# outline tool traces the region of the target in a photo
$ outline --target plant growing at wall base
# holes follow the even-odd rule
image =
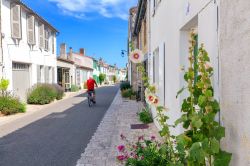
[[[119,162],[124,163],[124,161],[126,166],[184,166],[179,162],[177,162],[173,163],[172,161],[171,150],[167,144],[157,141],[155,136],[151,136],[150,138],[145,138],[145,136],[139,136],[136,142],[132,142],[128,141],[126,137],[123,135],[121,135],[121,139],[125,142],[126,146],[124,145],[119,145],[117,148],[120,154],[116,157]]]
[[[186,164],[192,166],[206,166],[204,165],[213,166],[226,166],[230,164],[231,154],[222,150],[220,147],[220,141],[225,135],[225,128],[220,125],[215,119],[216,114],[220,111],[219,103],[217,101],[214,97],[214,92],[212,86],[210,77],[211,77],[213,73],[213,69],[210,64],[210,60],[208,54],[205,50],[203,44],[199,49],[198,56],[194,56],[194,50],[196,43],[195,38],[195,34],[192,32],[191,37],[189,52],[189,67],[187,72],[185,73],[184,78],[187,83],[187,88],[189,92],[189,96],[183,100],[181,111],[184,114],[176,121],[176,125],[181,124],[186,129],[184,133],[177,136],[177,147],[184,152],[185,160]],[[184,88],[179,91],[177,96],[182,92],[185,88]]]
[[[9,85],[9,80],[5,79],[1,79],[0,84],[0,85],[1,96],[7,96],[8,94],[7,90]]]
[[[106,78],[106,74],[100,73],[99,76],[100,84],[102,84]]]
[[[120,86],[120,90],[124,90],[132,88],[131,87],[130,82],[126,81],[122,81],[124,82],[121,82]]]
[[[24,113],[26,110],[26,105],[20,102],[19,99],[16,98],[11,96],[1,96],[0,99],[0,112],[5,115],[9,115],[17,113]]]
[[[117,77],[115,75],[112,77],[112,80],[115,84],[117,81]]]
[[[76,92],[80,90],[80,88],[79,87],[75,85],[71,85],[71,92]]]
[[[147,124],[148,123],[152,123],[153,121],[153,119],[151,113],[150,114],[149,109],[150,108],[146,107],[144,108],[143,108],[141,112],[138,113],[139,120],[144,123]]]
[[[57,91],[56,90],[53,86],[54,85],[48,84],[40,84],[36,85],[31,89],[29,95],[28,93],[28,98],[27,102],[30,104],[39,104],[41,105],[48,104],[56,99],[57,95]]]

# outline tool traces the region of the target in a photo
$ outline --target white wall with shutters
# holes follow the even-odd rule
[[[32,15],[28,15],[27,18],[27,40],[28,44],[33,45],[35,45],[35,17]]]
[[[12,66],[12,62],[16,62],[28,64],[31,66],[30,75],[31,82],[30,86],[32,86],[38,82],[45,82],[45,73],[43,67],[38,74],[38,66],[48,66],[52,67],[50,78],[50,81],[54,80],[56,83],[57,74],[57,70],[55,70],[57,66],[56,55],[56,33],[53,29],[37,16],[23,6],[16,5],[12,5],[13,0],[2,0],[1,3],[1,21],[3,22],[2,27],[2,33],[4,34],[4,38],[2,38],[3,52],[4,57],[3,62],[4,67],[3,72],[3,77],[10,80],[9,90],[13,90]],[[48,27],[49,34],[54,34],[53,35],[54,39],[52,39],[52,35],[49,38],[50,47],[48,48],[52,48],[52,40],[54,40],[54,52],[50,49],[47,51],[44,50],[45,37],[44,36],[44,26]],[[39,33],[41,23],[43,27]],[[34,19],[29,16],[34,16]],[[33,27],[34,31],[31,31]],[[41,45],[42,49],[39,49]],[[31,48],[31,43],[33,43]],[[54,67],[54,72],[52,71]]]
[[[11,33],[12,38],[16,39],[20,39],[22,38],[21,25],[21,9],[20,5],[16,4],[17,3],[13,3],[9,6],[11,6],[11,20],[10,18],[11,24],[11,29],[12,35]]]

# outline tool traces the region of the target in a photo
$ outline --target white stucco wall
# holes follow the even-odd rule
[[[170,116],[169,124],[173,124],[175,120],[181,116],[180,111],[182,100],[186,95],[184,92],[177,100],[176,98],[176,94],[185,84],[183,77],[184,73],[180,69],[183,65],[187,70],[188,64],[188,60],[189,34],[192,28],[197,28],[199,44],[204,43],[207,50],[211,58],[216,73],[214,78],[216,86],[216,94],[218,94],[218,60],[217,37],[217,5],[214,1],[204,0],[189,0],[183,1],[165,0],[160,2],[159,6],[156,7],[155,12],[152,8],[152,2],[151,0],[150,12],[150,24],[151,30],[149,39],[150,41],[151,59],[150,57],[151,82],[152,84],[153,72],[153,52],[159,48],[159,74],[159,83],[157,83],[159,91],[158,94],[161,99],[161,103],[165,103],[165,106],[170,110],[166,113]],[[181,132],[183,128],[179,127],[172,130],[173,134],[177,134]],[[163,102],[164,96],[164,86],[165,88],[165,99]],[[161,83],[165,80],[165,84]],[[153,109],[153,114],[156,114]],[[164,64],[165,66],[165,73],[164,70]]]
[[[221,84],[220,88],[221,104],[221,120],[226,129],[226,138],[222,141],[224,148],[233,153],[231,165],[234,166],[246,166],[250,165],[250,94],[250,63],[249,65],[250,57],[250,49],[249,45],[250,41],[250,18],[249,20],[250,12],[249,8],[250,6],[250,1],[246,0],[242,1],[234,0],[229,1],[227,0],[220,0],[220,22],[219,26],[220,36],[220,75]]]
[[[14,40],[11,37],[10,11],[10,1],[2,0],[2,9],[1,13],[2,17],[2,33],[4,34],[3,43],[3,64],[4,66],[3,77],[10,80],[10,84],[9,89],[12,90],[12,63],[15,62],[25,63],[30,64],[30,84],[31,86],[37,83],[37,65],[49,66],[54,68],[54,82],[56,83],[57,79],[56,58],[56,37],[54,37],[54,53],[52,53],[52,36],[50,36],[49,41],[49,51],[40,50],[38,44],[38,18],[35,22],[36,44],[32,50],[27,43],[27,31],[26,24],[27,24],[26,20],[27,14],[25,10],[21,9],[22,34],[22,38],[19,42],[19,44],[15,44]]]

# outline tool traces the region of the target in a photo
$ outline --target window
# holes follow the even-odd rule
[[[28,15],[27,18],[27,38],[28,44],[33,45],[35,45],[35,20],[34,16],[30,15]]]
[[[40,24],[39,27],[39,48],[42,49],[44,48],[44,24]]]
[[[43,48],[47,51],[49,51],[49,31],[46,27],[45,32],[45,41],[44,39],[45,44],[45,48]]]
[[[11,5],[11,32],[12,38],[16,39],[20,39],[22,38],[21,33],[21,9],[20,5],[13,3]]]

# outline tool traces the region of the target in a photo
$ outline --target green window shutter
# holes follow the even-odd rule
[[[194,36],[196,43],[194,50],[194,84],[196,84],[198,75],[198,52],[199,54],[198,49],[198,34]]]

